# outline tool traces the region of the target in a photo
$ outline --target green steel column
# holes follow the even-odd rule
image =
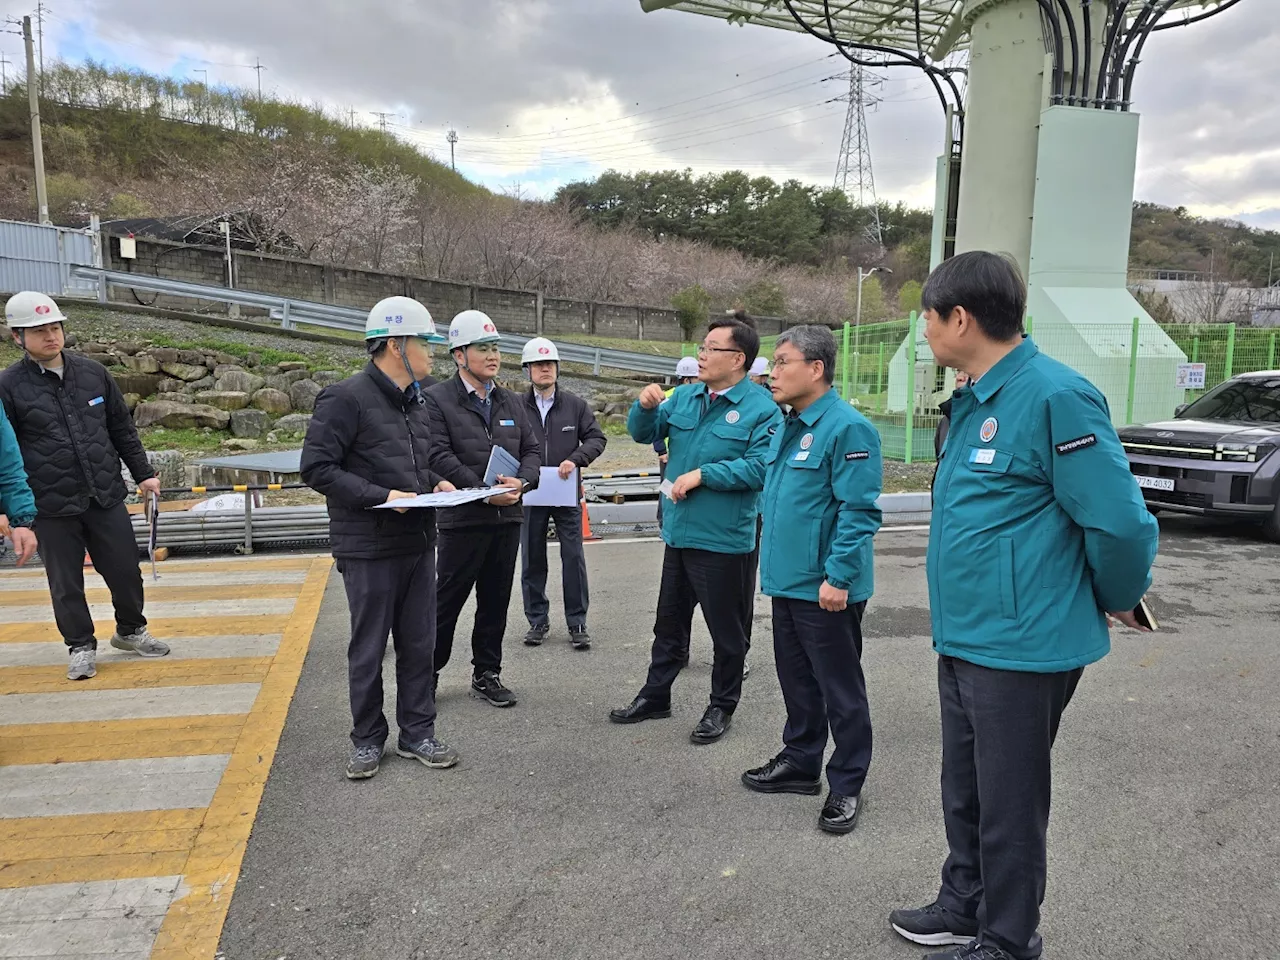
[[[1025,331],[1028,336],[1032,336],[1033,332],[1033,319],[1031,316],[1027,316],[1025,322]]]
[[[912,463],[915,409],[914,408],[914,395],[916,364],[916,349],[917,315],[916,311],[911,311],[909,319],[907,362],[907,391],[904,448],[904,461],[908,464]]]
[[[1228,324],[1228,333],[1225,362],[1224,380],[1230,379],[1233,374],[1236,331],[1236,325],[1233,323]]]
[[[1132,423],[1134,418],[1134,406],[1139,350],[1140,326],[1140,318],[1134,317],[1132,327],[1132,335],[1126,409],[1126,423]]]
[[[1198,336],[1193,339],[1193,348],[1191,362],[1195,363],[1199,362],[1200,339]]]
[[[878,405],[881,412],[884,412],[885,404],[883,377],[884,373],[885,353],[885,344],[882,340],[879,345],[877,372],[877,389]]]
[[[1268,360],[1266,368],[1272,371],[1275,367],[1276,344],[1277,336],[1275,332],[1272,332],[1269,337],[1269,341]]]
[[[842,349],[841,392],[843,401],[849,401],[849,389],[848,374],[850,339],[850,324],[846,321],[843,326]]]

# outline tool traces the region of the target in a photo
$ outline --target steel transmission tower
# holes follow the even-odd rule
[[[848,107],[835,177],[834,186],[846,193],[855,206],[871,209],[872,221],[868,228],[868,237],[883,251],[883,236],[874,181],[871,151],[866,119],[866,108],[879,103],[879,98],[875,93],[882,81],[875,77],[867,78],[861,66],[852,64],[849,75],[850,87],[847,99]]]

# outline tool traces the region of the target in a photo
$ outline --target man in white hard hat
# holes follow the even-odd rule
[[[752,364],[749,374],[752,381],[768,390],[770,371],[767,359],[763,356],[758,356]]]
[[[96,630],[85,595],[83,570],[86,551],[110,591],[116,624],[111,646],[149,658],[167,655],[170,647],[150,635],[143,612],[144,595],[138,550],[125,500],[128,494],[120,467],[122,458],[145,496],[159,495],[160,488],[120,389],[101,363],[65,351],[64,315],[52,298],[37,292],[21,292],[10,298],[5,307],[6,324],[24,356],[0,374],[0,398],[16,435],[36,505],[35,527],[50,589],[56,625],[71,653],[67,679],[82,680],[96,676]]]
[[[564,608],[570,642],[575,649],[586,650],[591,643],[586,621],[589,601],[586,563],[583,546],[581,504],[570,506],[526,506],[521,545],[522,571],[522,594],[525,615],[530,627],[524,638],[525,645],[538,646],[548,636],[550,606],[546,593],[548,566],[546,545],[549,521],[555,522],[560,549]],[[522,364],[532,384],[526,399],[526,413],[540,447],[541,462],[547,467],[556,466],[560,478],[565,481],[598,458],[606,446],[606,438],[587,403],[558,384],[559,352],[551,340],[537,336],[526,343],[522,351]]]
[[[449,327],[449,347],[457,368],[457,375],[428,389],[426,395],[439,473],[460,488],[482,487],[493,447],[499,447],[520,463],[513,476],[499,475],[498,482],[510,490],[486,500],[453,508],[439,516],[438,566],[438,619],[435,670],[437,676],[450,659],[458,616],[474,586],[477,604],[472,634],[472,695],[497,707],[512,707],[518,699],[501,681],[502,647],[524,516],[520,501],[523,492],[537,486],[541,464],[539,446],[520,397],[496,384],[501,365],[498,330],[490,318],[479,310],[459,312]]]
[[[396,656],[397,754],[432,768],[446,768],[458,763],[458,752],[436,737],[434,683],[436,622],[435,511],[428,509],[372,509],[416,494],[454,489],[453,485],[433,471],[430,426],[421,386],[431,368],[430,343],[444,342],[424,305],[399,295],[378,302],[367,317],[365,338],[371,361],[362,372],[324,389],[318,397],[301,456],[301,479],[327,498],[332,551],[348,597],[351,626],[348,661],[352,748],[346,770],[348,779],[368,779],[378,772],[389,730],[383,711],[382,665],[389,633],[394,637]]]

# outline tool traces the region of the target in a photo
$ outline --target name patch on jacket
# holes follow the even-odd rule
[[[88,406],[92,407],[104,403],[104,397],[99,396],[92,399],[88,402]]]
[[[1096,434],[1089,434],[1078,438],[1058,444],[1055,446],[1057,453],[1061,455],[1075,452],[1097,444],[1097,439]]]
[[[561,432],[572,432],[576,429],[574,425],[568,425],[561,428]]]
[[[855,452],[846,453],[844,458],[846,461],[861,460],[865,460],[869,459],[869,451],[853,451]]]
[[[511,427],[515,425],[515,421],[510,419],[499,419],[499,426],[507,427]]]

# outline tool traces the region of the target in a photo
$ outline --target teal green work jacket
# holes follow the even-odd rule
[[[832,389],[804,410],[787,417],[774,436],[766,458],[768,464],[763,499],[764,526],[761,542],[761,583],[764,594],[817,602],[822,581],[847,592],[849,604],[869,599],[873,592],[873,538],[881,525],[881,511],[877,505],[882,483],[881,444],[876,429]]]
[[[770,395],[745,378],[708,404],[707,388],[701,383],[677,387],[670,397],[653,410],[646,410],[636,400],[628,416],[628,431],[635,441],[647,444],[666,438],[670,459],[664,475],[673,482],[682,475],[700,468],[703,481],[684,500],[664,502],[662,537],[672,547],[733,554],[751,553],[755,549],[757,500],[764,483],[765,459],[773,429],[781,422],[781,413]]]
[[[992,668],[1034,672],[1062,672],[1097,661],[1110,651],[1105,611],[1133,610],[1149,586],[1158,544],[1158,525],[1144,504],[1113,425],[1104,395],[1080,374],[1041,353],[1031,339],[1026,339],[973,385],[954,392],[950,424],[935,481],[927,565],[934,648],[938,653]]]

